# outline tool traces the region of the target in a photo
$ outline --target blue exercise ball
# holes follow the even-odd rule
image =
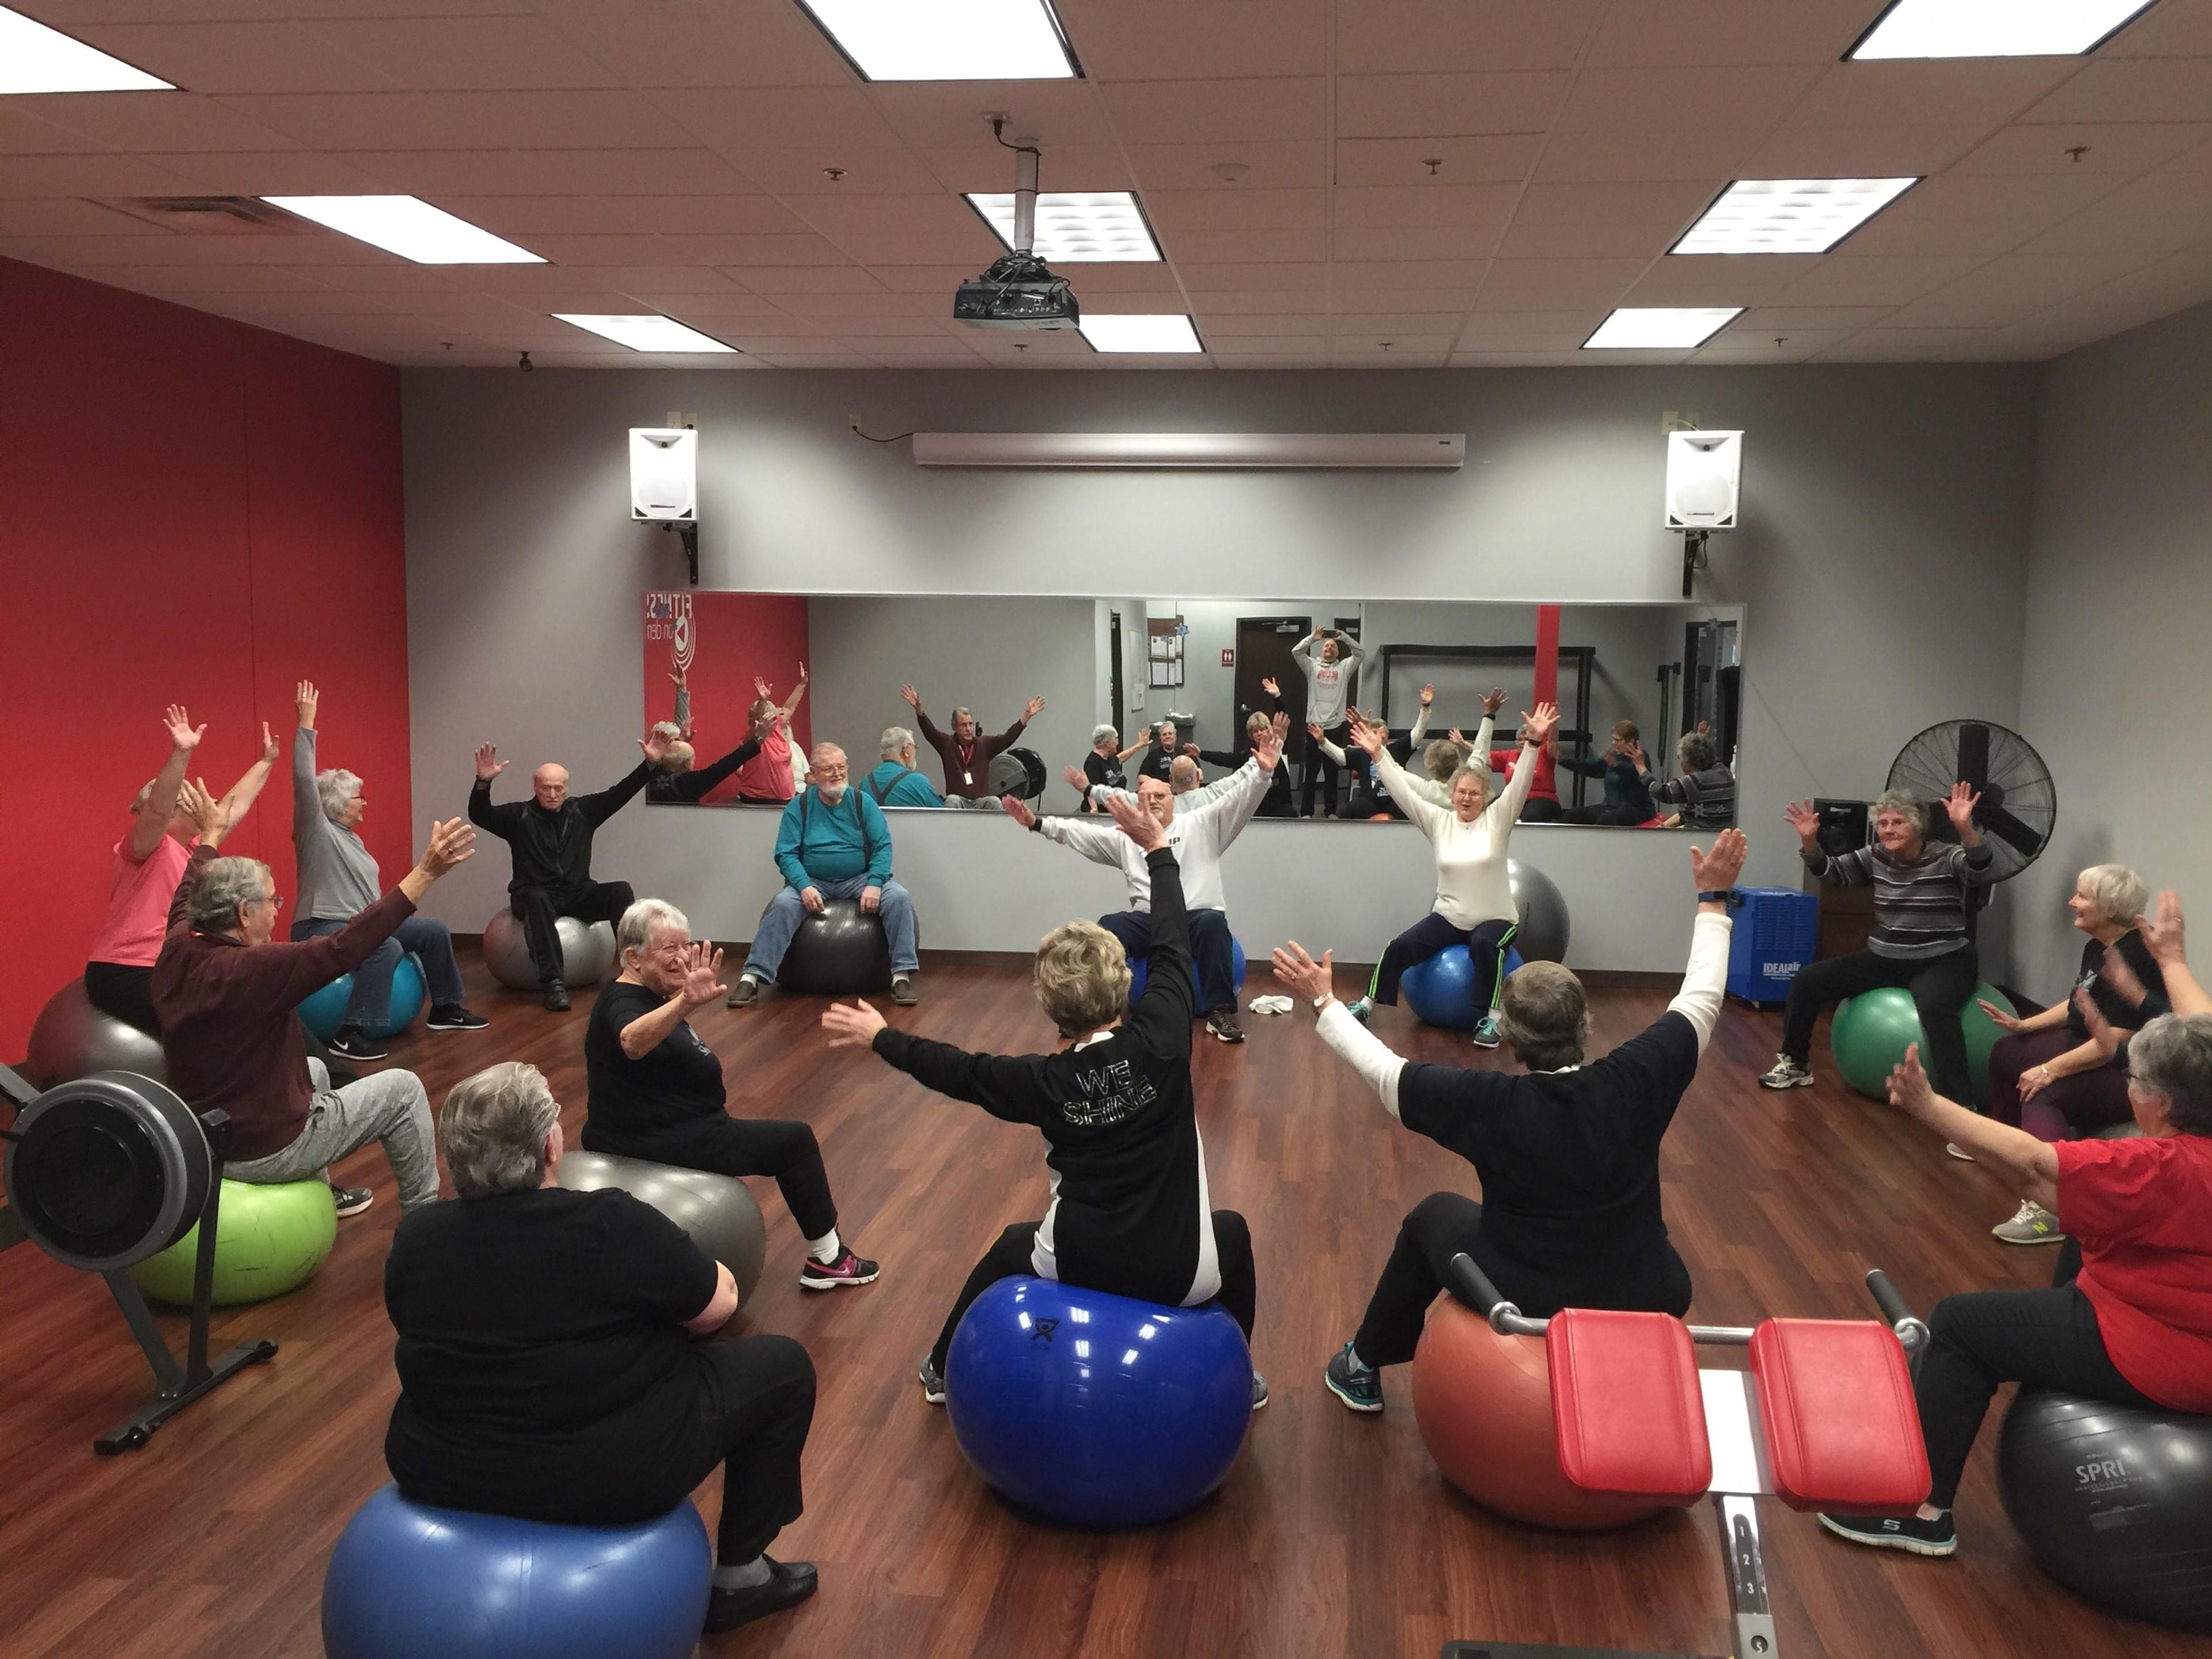
[[[1251,1417],[1249,1352],[1236,1320],[1217,1305],[1172,1308],[1027,1276],[995,1283],[972,1305],[957,1331],[945,1367],[948,1413],[959,1448],[982,1478],[1018,1504],[1052,1519],[1086,1527],[1127,1528],[1158,1522],[1190,1510],[1218,1487],[1236,1459]]]
[[[403,955],[393,973],[387,1021],[367,1034],[380,1039],[396,1036],[409,1028],[422,1013],[427,995],[425,978],[418,959],[411,953]],[[309,1030],[327,1043],[339,1029],[352,996],[355,976],[349,973],[331,981],[299,1004],[297,1012]]]
[[[1406,969],[1400,981],[1405,1001],[1425,1024],[1456,1030],[1472,1030],[1489,1005],[1487,1000],[1477,1007],[1478,975],[1468,945],[1458,943]],[[1509,946],[1504,957],[1504,972],[1509,975],[1523,964],[1519,951]]]
[[[1147,957],[1129,957],[1131,981],[1129,997],[1130,1005],[1133,1006],[1142,994],[1146,981]],[[1247,978],[1247,958],[1242,944],[1232,936],[1232,986],[1241,993]]]
[[[327,1659],[687,1659],[700,1640],[712,1586],[713,1552],[698,1512],[688,1500],[650,1522],[608,1528],[568,1527],[415,1504],[387,1484],[352,1517],[333,1552],[325,1582],[320,1625]]]

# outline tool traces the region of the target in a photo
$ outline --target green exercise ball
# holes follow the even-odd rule
[[[1850,1088],[1870,1099],[1887,1100],[1888,1075],[1903,1060],[1907,1046],[1921,1043],[1923,1067],[1928,1060],[1921,1025],[1911,992],[1900,988],[1882,988],[1843,1001],[1833,1016],[1830,1040],[1832,1055]],[[1961,1012],[1969,1074],[1975,1098],[1958,1103],[1978,1109],[1987,1091],[1990,1054],[2002,1031],[1977,1003],[1983,999],[2009,1012],[2014,1006],[2003,994],[1987,983],[1978,984]]]
[[[234,1305],[265,1300],[291,1291],[313,1276],[329,1255],[336,1237],[336,1211],[329,1186],[319,1179],[271,1185],[224,1180],[222,1185],[212,1292],[215,1305]],[[128,1269],[132,1280],[150,1297],[175,1306],[191,1305],[200,1231],[196,1224],[177,1243]]]

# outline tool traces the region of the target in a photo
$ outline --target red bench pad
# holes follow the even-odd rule
[[[1569,1309],[1551,1317],[1546,1337],[1559,1468],[1571,1484],[1584,1490],[1643,1496],[1683,1506],[1705,1495],[1711,1480],[1711,1462],[1693,1345],[1685,1325],[1664,1314]]]
[[[1794,1509],[1887,1514],[1905,1513],[1927,1498],[1931,1482],[1908,1365],[1897,1338],[1887,1327],[1869,1322],[1770,1319],[1758,1326],[1749,1347],[1750,1365],[1759,1399],[1765,1439],[1776,1494]]]

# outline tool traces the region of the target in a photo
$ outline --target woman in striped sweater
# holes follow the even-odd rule
[[[1832,884],[1874,886],[1873,920],[1868,951],[1806,964],[1792,982],[1785,1012],[1783,1048],[1760,1083],[1771,1090],[1812,1085],[1808,1055],[1815,1021],[1826,1005],[1885,986],[1909,988],[1917,1010],[1937,1092],[1951,1101],[1972,1099],[1960,1013],[1979,980],[1978,951],[1967,932],[1969,889],[1991,881],[1993,856],[1972,823],[1978,795],[1960,781],[1942,804],[1958,836],[1957,845],[1926,842],[1926,809],[1921,800],[1892,790],[1874,803],[1875,845],[1831,856],[1817,844],[1818,817],[1810,801],[1790,804],[1784,817],[1800,836],[1802,860],[1814,875]]]
[[[1368,994],[1350,1008],[1364,1022],[1375,1003],[1395,1004],[1400,978],[1407,969],[1455,945],[1467,945],[1479,976],[1477,1005],[1486,1009],[1473,1034],[1475,1046],[1495,1048],[1500,1041],[1495,1016],[1503,957],[1518,922],[1506,868],[1508,841],[1537,773],[1534,763],[1520,764],[1496,802],[1489,802],[1487,770],[1463,764],[1450,780],[1450,806],[1440,806],[1419,792],[1388,749],[1386,730],[1355,718],[1350,735],[1374,760],[1376,777],[1433,845],[1437,893],[1432,912],[1389,943],[1374,972]],[[1540,750],[1557,726],[1557,707],[1542,702],[1533,714],[1523,714],[1521,737],[1525,751]]]

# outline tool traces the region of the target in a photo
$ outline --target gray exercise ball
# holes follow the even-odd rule
[[[779,968],[778,982],[786,990],[803,994],[841,996],[885,992],[890,988],[892,970],[888,938],[879,915],[862,914],[855,899],[827,900],[823,913],[806,916],[792,939]]]
[[[1518,912],[1518,927],[1512,942],[1525,961],[1563,962],[1570,945],[1571,926],[1566,902],[1558,886],[1540,871],[1517,860],[1508,859],[1510,888]]]
[[[616,1187],[657,1210],[680,1226],[704,1254],[730,1268],[742,1303],[748,1301],[763,1271],[765,1249],[764,1224],[757,1202],[740,1179],[718,1174],[579,1150],[565,1152],[559,1164],[558,1182],[564,1189],[586,1192]]]
[[[616,948],[612,924],[604,921],[587,924],[575,918],[562,915],[556,921],[564,963],[563,982],[571,987],[591,985],[605,977],[615,963]],[[530,991],[538,988],[538,974],[529,953],[521,921],[504,908],[485,923],[481,947],[488,967],[499,983],[514,989]]]
[[[32,1081],[46,1089],[111,1070],[132,1073],[160,1081],[166,1080],[165,1056],[159,1040],[94,1007],[88,998],[82,978],[71,980],[48,1000],[35,1021],[29,1037],[25,1070]]]

